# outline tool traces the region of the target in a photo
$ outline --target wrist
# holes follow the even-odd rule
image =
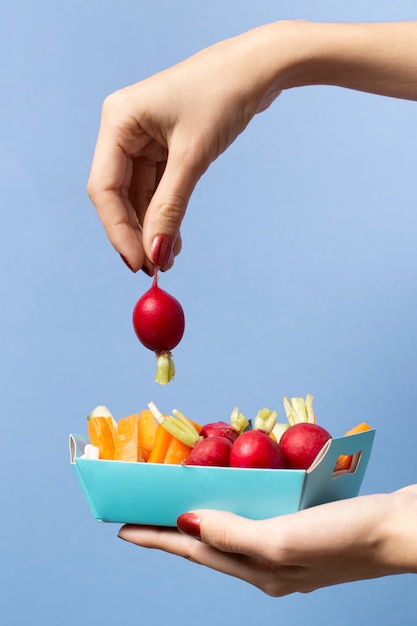
[[[237,66],[240,75],[245,77],[242,86],[251,93],[251,100],[256,103],[258,113],[267,108],[282,91],[296,87],[326,83],[330,61],[325,60],[325,54],[330,55],[329,42],[324,40],[324,32],[326,25],[304,21],[287,21],[270,23],[250,30],[230,40],[223,42],[226,47],[232,43],[232,51],[237,54]],[[331,25],[334,29],[339,25]],[[233,46],[237,41],[239,46]],[[328,39],[331,32],[329,28]]]
[[[384,540],[382,546],[382,552],[384,560],[390,565],[394,573],[417,573],[417,484],[397,491],[389,495],[389,504],[386,510],[383,523],[383,534]]]

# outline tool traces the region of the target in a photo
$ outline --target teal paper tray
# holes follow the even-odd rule
[[[70,460],[93,515],[98,520],[104,522],[129,523],[168,526],[176,526],[177,516],[192,509],[207,508],[229,511],[251,519],[264,519],[295,512],[313,506],[332,501],[354,497],[358,495],[368,463],[376,431],[370,430],[362,433],[333,439],[328,442],[311,468],[307,470],[246,469],[155,464],[86,459],[82,457],[88,437],[81,435],[70,435]],[[334,468],[339,455],[353,455],[354,459],[349,471],[334,473]]]

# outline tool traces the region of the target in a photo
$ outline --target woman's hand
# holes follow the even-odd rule
[[[100,129],[87,189],[111,242],[133,271],[142,268],[152,274],[154,264],[164,269],[169,269],[181,247],[180,228],[191,194],[199,179],[209,166],[238,136],[256,113],[263,110],[285,89],[307,85],[333,85],[402,98],[417,99],[417,22],[381,24],[322,24],[288,21],[266,25],[219,43],[160,73],[111,95],[104,102]]]
[[[178,525],[181,530],[127,525],[121,528],[118,536],[139,546],[164,550],[249,582],[271,596],[282,596],[296,592],[309,592],[319,588],[342,583],[402,573],[417,573],[417,484],[390,494],[365,496],[318,506],[294,514],[261,521],[252,521],[229,513],[206,510],[196,511],[179,517]]]
[[[179,64],[148,79],[112,94],[104,102],[100,129],[88,185],[88,191],[111,242],[135,272],[144,265],[145,272],[152,273],[152,263],[166,269],[172,266],[174,257],[181,247],[179,230],[191,194],[198,180],[211,163],[230,145],[258,110],[268,105],[278,93],[270,93],[268,73],[262,71],[263,62],[253,63],[263,39],[258,30],[220,43],[199,53]]]

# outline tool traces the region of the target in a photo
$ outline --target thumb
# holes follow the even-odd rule
[[[177,527],[183,533],[199,539],[223,552],[242,554],[250,556],[263,556],[267,559],[271,547],[265,539],[268,535],[266,527],[272,520],[254,521],[228,512],[211,510],[197,510],[180,515],[177,520]]]
[[[172,265],[174,253],[180,250],[179,232],[191,195],[202,173],[197,171],[193,163],[181,157],[176,157],[170,154],[163,174],[146,212],[143,223],[143,244],[146,255],[154,265],[162,268]]]

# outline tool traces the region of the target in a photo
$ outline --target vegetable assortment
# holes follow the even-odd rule
[[[284,398],[284,405],[287,421],[283,423],[277,422],[277,412],[264,408],[259,411],[252,423],[236,408],[232,411],[229,422],[220,421],[202,425],[184,416],[181,412],[174,410],[172,415],[163,415],[152,401],[146,409],[116,421],[105,406],[97,406],[88,417],[88,433],[90,441],[91,458],[133,462],[248,468],[281,469],[308,469],[331,437],[330,433],[317,423],[312,404],[313,398],[310,393],[304,398]],[[335,467],[335,471],[348,471],[352,463],[352,456],[340,456]],[[350,435],[370,429],[363,421],[345,434]]]

